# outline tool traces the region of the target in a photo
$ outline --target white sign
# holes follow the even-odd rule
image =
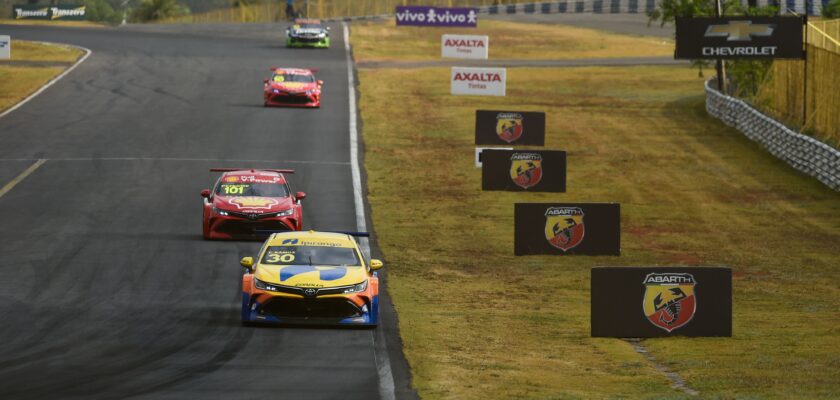
[[[11,36],[6,36],[0,35],[0,59],[11,59]]]
[[[462,67],[452,67],[451,72],[451,94],[456,95],[475,95],[498,96],[505,96],[506,84],[506,68],[484,68]]]
[[[489,48],[489,37],[477,35],[450,35],[446,34],[441,36],[441,56],[445,58],[487,59]]]
[[[475,167],[477,168],[481,168],[483,164],[482,161],[481,155],[483,151],[487,149],[498,150],[514,150],[514,148],[510,147],[476,147],[475,150]]]

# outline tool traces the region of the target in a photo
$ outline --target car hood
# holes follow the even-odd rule
[[[367,279],[367,273],[365,267],[321,266],[299,265],[271,265],[259,264],[254,277],[262,281],[279,285],[308,288],[325,288],[358,284]]]
[[[216,195],[213,199],[213,206],[220,210],[251,214],[256,213],[260,214],[285,211],[292,207],[294,203],[291,197],[268,197],[246,196],[235,196],[229,197]]]
[[[271,88],[276,89],[287,91],[298,92],[313,90],[317,89],[317,82],[271,82]]]

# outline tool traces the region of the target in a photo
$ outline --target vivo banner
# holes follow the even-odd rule
[[[396,6],[396,26],[434,26],[457,27],[476,27],[478,8],[447,8],[424,6]]]
[[[484,68],[462,67],[452,67],[451,72],[451,94],[456,95],[474,95],[497,96],[505,96],[506,90],[506,68]]]
[[[11,59],[11,36],[0,35],[0,59]]]
[[[489,50],[489,37],[476,35],[447,35],[442,35],[441,42],[441,56],[445,58],[484,59],[487,59]]]

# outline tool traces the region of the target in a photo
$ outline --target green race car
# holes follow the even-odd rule
[[[286,28],[286,43],[287,47],[302,47],[325,48],[329,48],[330,44],[329,32],[330,28],[324,25],[320,20],[314,19],[296,19],[293,25]]]

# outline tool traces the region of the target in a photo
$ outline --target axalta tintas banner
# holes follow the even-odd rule
[[[441,42],[441,56],[445,58],[484,59],[487,59],[489,50],[489,37],[477,35],[447,35],[442,35]]]
[[[424,6],[396,6],[396,24],[399,26],[435,26],[458,27],[476,27],[478,9],[474,8],[447,8]]]
[[[506,69],[502,68],[483,68],[461,67],[452,67],[451,72],[451,94],[456,95],[475,95],[498,96],[505,96],[506,90]]]
[[[54,6],[34,5],[17,5],[13,6],[14,19],[31,19],[54,20],[86,20],[86,9],[84,5],[73,5],[63,4]]]
[[[0,59],[11,59],[11,37],[7,35],[0,35]]]

